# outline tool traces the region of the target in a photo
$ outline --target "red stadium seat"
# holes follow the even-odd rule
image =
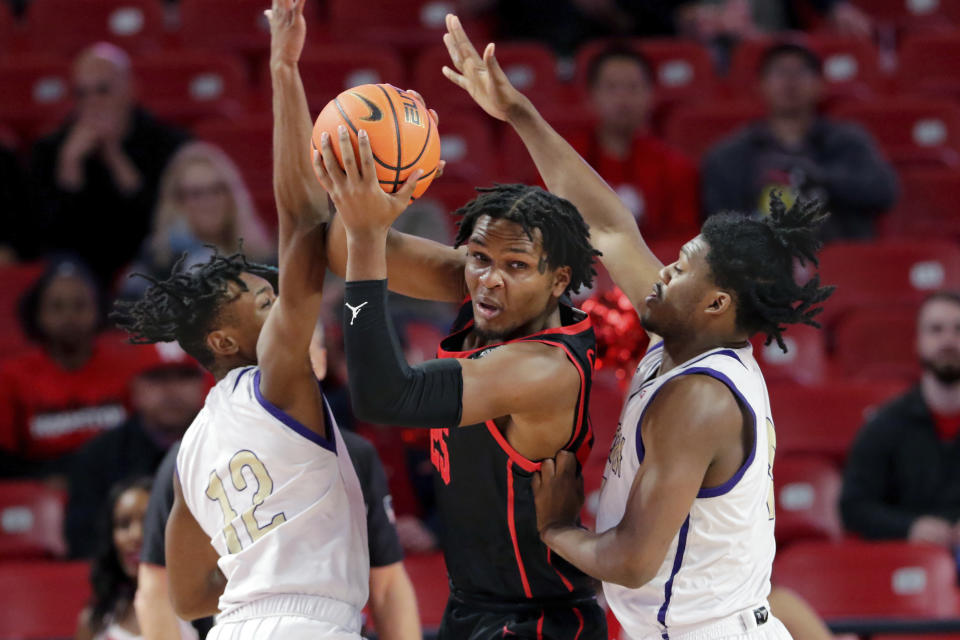
[[[946,34],[932,34],[912,36],[905,40],[900,51],[896,85],[900,93],[922,94],[933,97],[950,96],[954,98],[960,97],[960,79],[957,72],[956,61],[960,59],[960,31]]]
[[[841,485],[841,475],[835,466],[825,459],[813,456],[781,456],[777,455],[773,471],[775,487],[776,523],[775,530],[778,547],[802,540],[816,539],[839,540],[843,535],[838,509],[838,501]]]
[[[473,182],[444,175],[432,183],[421,199],[425,201],[431,201],[437,204],[448,213],[452,213],[477,196],[474,186],[484,186],[474,184]],[[451,215],[449,222],[451,234],[455,234],[456,220]]]
[[[872,379],[898,379],[906,381],[916,380],[920,372],[915,347],[917,305],[881,305],[874,307],[866,307],[853,310],[839,321],[834,331],[835,343],[835,361],[840,371],[847,377],[867,380]]]
[[[496,57],[504,71],[516,87],[531,98],[537,105],[547,108],[558,100],[561,90],[556,74],[557,61],[554,55],[546,46],[533,42],[517,43],[507,43],[497,44]],[[468,93],[459,88],[442,75],[443,65],[452,66],[446,47],[440,44],[429,47],[418,57],[415,65],[413,83],[416,89],[422,93],[428,105],[437,109],[440,113],[442,126],[445,116],[445,109],[469,106],[474,104]]]
[[[466,181],[479,186],[491,183],[497,174],[497,164],[496,147],[493,141],[492,124],[489,118],[478,117],[470,114],[441,115],[439,128],[441,145],[441,158],[447,162],[443,178],[449,177]]]
[[[181,41],[188,46],[241,54],[261,54],[268,52],[270,41],[269,24],[263,11],[270,5],[262,0],[182,0],[179,4],[181,24],[179,33]],[[304,7],[305,15],[310,26],[311,40],[315,40],[317,36],[314,26],[317,3],[307,1]]]
[[[837,286],[835,293],[825,304],[822,322],[828,324],[852,308],[869,304],[886,305],[893,303],[916,303],[934,290],[960,286],[960,247],[948,241],[931,239],[925,242],[916,241],[888,242],[867,244],[837,243],[829,245],[820,253],[820,274],[821,282]]]
[[[881,24],[910,29],[943,29],[951,26],[960,27],[960,5],[950,0],[854,0],[854,4],[859,6]]]
[[[39,52],[53,52],[71,55],[96,41],[107,41],[122,47],[132,53],[141,53],[159,48],[163,34],[163,3],[159,0],[35,0],[28,4],[26,19],[26,41],[31,48]]]
[[[673,111],[667,119],[664,130],[666,140],[694,158],[698,158],[716,143],[747,124],[764,116],[765,111],[761,104],[752,102],[713,102],[680,106]]]
[[[235,117],[242,114],[246,87],[242,65],[232,56],[202,51],[191,51],[184,50],[153,54],[134,60],[134,71],[138,79],[139,95],[143,103],[158,116],[188,126],[202,119],[220,116]]]
[[[826,618],[860,617],[897,618],[950,618],[959,615],[955,562],[949,550],[938,547],[901,542],[872,543],[848,541],[841,543],[811,542],[794,545],[777,556],[773,574],[774,583],[793,589],[807,600],[817,613]]]
[[[784,333],[783,339],[788,351],[785,354],[774,340],[768,345],[764,345],[766,338],[763,334],[753,337],[754,356],[761,367],[765,378],[769,382],[796,382],[802,384],[818,384],[824,381],[827,374],[828,362],[826,352],[826,340],[822,330],[806,325],[793,325]]]
[[[501,127],[502,142],[501,165],[501,179],[506,182],[517,182],[542,185],[539,174],[534,163],[520,138],[511,127]],[[572,105],[562,104],[549,108],[545,107],[540,109],[542,115],[562,137],[575,143],[577,139],[591,135],[594,128],[595,117],[586,105]],[[440,127],[443,128],[443,119],[441,115]]]
[[[30,481],[5,481],[0,484],[0,558],[7,559],[15,558],[62,557],[67,552],[62,531],[66,497],[62,491],[52,489],[41,483]]]
[[[247,116],[234,119],[225,119],[209,120],[201,123],[193,129],[196,136],[223,149],[237,165],[249,189],[254,193],[270,192],[272,199],[272,118],[268,115],[262,116]]]
[[[4,5],[0,5],[0,54],[11,46],[11,43],[16,36],[17,28],[10,6]]]
[[[839,105],[831,110],[832,117],[858,122],[870,132],[894,163],[901,167],[937,165],[960,166],[960,106],[943,101],[902,98],[864,104],[860,103],[847,103]]]
[[[19,303],[21,297],[43,272],[45,265],[39,262],[31,263],[17,263],[0,267],[0,357],[12,355],[28,347],[29,343],[21,328],[17,311]]]
[[[0,619],[4,620],[0,628],[0,640],[48,640],[52,638],[70,638],[74,636],[80,612],[88,602],[91,591],[89,581],[90,568],[86,562],[34,562],[0,562]]]
[[[407,555],[404,560],[404,566],[414,586],[416,591],[421,624],[425,629],[432,630],[439,628],[449,595],[449,586],[443,554],[438,552],[429,554],[415,554]]]
[[[802,386],[791,384],[776,384],[769,387],[772,412],[776,430],[778,455],[809,454],[825,456],[839,462],[844,459],[851,444],[862,425],[877,408],[889,401],[908,386],[896,381],[858,382],[836,381],[829,384],[814,386]]]
[[[869,97],[874,93],[881,80],[878,64],[878,52],[872,44],[862,39],[830,35],[791,34],[783,40],[807,46],[819,55],[823,63],[823,76],[828,97]],[[752,88],[757,84],[759,64],[763,54],[771,44],[782,40],[763,39],[745,41],[737,46],[731,63],[730,84],[735,87]]]
[[[709,51],[697,42],[668,39],[633,39],[625,42],[630,46],[635,48],[649,60],[653,68],[658,100],[668,103],[690,101],[710,95],[715,88],[716,82],[713,63]],[[611,40],[598,40],[585,45],[576,54],[576,72],[577,84],[583,91],[587,91],[589,65],[592,59],[611,44]]]
[[[591,459],[605,460],[619,423],[621,411],[625,397],[617,379],[605,370],[601,372],[594,372],[589,407],[590,419],[595,439],[593,452],[591,454]]]
[[[72,105],[69,61],[65,58],[41,54],[12,54],[0,59],[0,84],[3,88],[3,98],[0,102],[0,121],[15,129],[22,137],[31,138],[58,123],[69,111]]]
[[[412,365],[418,364],[435,358],[439,344],[448,334],[432,323],[417,321],[413,321],[406,323],[404,330],[406,341],[405,353],[408,362]]]
[[[956,210],[956,197],[960,190],[960,170],[933,168],[900,172],[901,195],[893,210],[881,220],[880,225],[883,235],[891,239],[910,236],[920,239],[935,237],[952,236],[956,239],[960,239],[960,218]]]
[[[387,83],[407,89],[405,70],[396,52],[387,47],[362,44],[338,44],[312,47],[305,51],[299,66],[308,100],[312,113],[317,113],[342,91],[361,84]],[[267,74],[265,87],[269,87],[269,68]]]

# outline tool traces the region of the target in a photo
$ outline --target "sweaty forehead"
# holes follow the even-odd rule
[[[531,252],[539,250],[542,246],[542,232],[538,229],[531,229],[533,240],[528,235],[521,224],[509,220],[483,215],[477,219],[470,237],[469,242],[479,244],[490,247],[497,246],[504,248],[521,248]]]

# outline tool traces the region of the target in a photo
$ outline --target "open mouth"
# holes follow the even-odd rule
[[[485,319],[489,320],[499,314],[501,310],[501,308],[489,301],[478,299],[475,302],[475,308],[478,314]]]
[[[646,297],[646,302],[650,303],[652,301],[657,300],[661,297],[662,293],[662,286],[660,282],[653,284],[652,293]]]

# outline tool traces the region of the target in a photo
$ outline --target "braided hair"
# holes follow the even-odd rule
[[[571,279],[565,293],[577,293],[582,286],[591,286],[596,273],[594,267],[595,257],[601,254],[590,245],[589,227],[573,204],[539,187],[517,184],[496,184],[492,187],[476,188],[480,195],[453,213],[464,216],[459,223],[454,246],[458,247],[467,243],[479,218],[484,215],[497,219],[504,219],[521,225],[528,238],[534,241],[533,230],[540,229],[547,265],[551,270],[566,266],[571,267]]]
[[[804,284],[798,284],[794,276],[794,260],[818,266],[816,254],[821,245],[817,235],[818,228],[829,215],[818,200],[798,200],[788,209],[775,191],[771,194],[770,215],[762,220],[753,220],[737,214],[722,214],[710,217],[704,224],[701,233],[709,248],[706,259],[717,285],[734,293],[737,301],[736,318],[737,328],[752,335],[761,332],[767,335],[766,345],[775,340],[783,352],[788,351],[781,335],[789,324],[805,324],[820,328],[814,317],[822,311],[821,304],[834,292],[834,286],[820,286],[819,276],[815,275]]]
[[[248,262],[242,251],[226,256],[215,252],[206,263],[199,263],[182,270],[186,253],[174,264],[170,277],[161,281],[144,274],[133,274],[149,281],[151,285],[140,299],[132,302],[118,301],[110,318],[130,334],[130,342],[137,344],[177,341],[183,349],[209,370],[214,364],[214,356],[206,344],[206,337],[214,328],[223,304],[229,301],[229,284],[233,283],[243,291],[248,290],[240,275],[250,273],[264,278],[276,286],[277,271],[274,267]]]

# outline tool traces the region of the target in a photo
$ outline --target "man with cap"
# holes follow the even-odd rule
[[[201,407],[210,383],[198,363],[174,343],[161,343],[142,347],[143,363],[139,374],[131,381],[130,396],[132,414],[124,423],[95,437],[77,453],[70,470],[69,497],[66,516],[65,530],[70,557],[91,557],[96,551],[95,523],[111,486],[129,476],[153,475],[170,446],[179,440]]]

